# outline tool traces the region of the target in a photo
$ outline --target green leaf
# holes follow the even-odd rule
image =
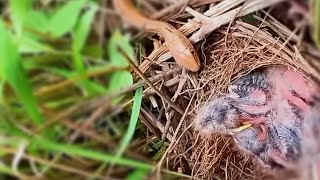
[[[30,37],[26,35],[24,35],[21,39],[21,40],[19,44],[19,52],[22,53],[44,53],[42,52],[49,53],[55,53],[56,51],[54,49],[47,45],[39,42],[39,41],[34,38]]]
[[[88,36],[93,18],[98,8],[96,4],[92,3],[89,10],[87,10],[81,18],[75,29],[74,34],[74,38],[72,46],[74,67],[75,68],[78,75],[82,75],[86,73],[86,69],[81,52],[80,52],[82,49],[85,43]],[[105,89],[101,86],[95,83],[90,81],[87,79],[82,79],[80,83],[84,90],[88,91],[89,95],[92,95],[105,92]]]
[[[73,61],[74,67],[77,73],[81,74],[85,73],[85,63],[84,65],[82,54],[81,56],[80,52],[73,51]]]
[[[102,58],[103,56],[104,51],[103,47],[102,47],[97,43],[93,44],[86,44],[84,48],[83,46],[82,52],[87,56],[94,58],[94,62],[99,63],[104,63],[104,59]]]
[[[125,151],[129,144],[134,134],[136,126],[138,121],[141,105],[142,102],[143,88],[141,87],[136,90],[134,98],[134,101],[131,114],[129,125],[127,132],[123,138],[120,144],[120,147],[115,157],[115,160],[120,157],[121,157],[124,151]]]
[[[89,10],[81,17],[80,21],[75,29],[74,35],[73,48],[74,51],[81,51],[85,43],[91,28],[92,21],[96,12],[98,8],[97,5],[92,3]]]
[[[150,171],[142,169],[137,169],[139,170],[136,170],[131,173],[130,173],[126,179],[129,180],[137,180],[146,179],[146,178],[150,172]]]
[[[16,174],[17,176],[16,171],[15,173],[12,169],[1,162],[0,163],[0,170],[1,174],[6,174],[15,176]],[[1,149],[0,151],[1,153]]]
[[[102,94],[106,92],[106,88],[99,84],[95,82],[90,80],[85,80],[87,81],[84,81],[83,85],[86,87],[89,93],[89,96],[97,95],[98,94]]]
[[[21,37],[22,33],[23,25],[26,18],[29,12],[32,7],[33,0],[11,0],[9,1],[10,9],[10,13],[15,30],[18,35],[18,37]]]
[[[3,135],[4,134],[12,136],[25,136],[26,134],[20,130],[17,126],[18,126],[18,123],[15,123],[13,119],[12,121],[12,111],[5,106],[4,105],[0,105],[0,131]],[[9,141],[10,145],[13,145],[17,143],[17,142],[7,138],[8,139],[4,139],[0,140],[0,142],[2,145],[4,141]]]
[[[0,76],[0,104],[4,103],[4,81],[5,83],[4,79],[1,78],[1,74]]]
[[[122,55],[118,50],[119,45],[125,52],[127,54],[131,57],[133,57],[134,52],[132,47],[129,42],[129,39],[124,36],[119,32],[121,31],[115,31],[112,36],[108,44],[108,51],[110,58],[111,62],[109,63],[113,66],[118,67],[126,67],[129,65],[127,61],[123,55]],[[133,78],[131,73],[127,71],[117,71],[112,74],[110,79],[108,88],[108,92],[116,91],[133,84]],[[115,103],[121,99],[121,98],[113,102]]]
[[[132,47],[129,42],[129,39],[121,34],[120,31],[115,31],[112,36],[108,44],[108,51],[112,65],[116,66],[125,67],[129,65],[127,61],[123,55],[118,51],[118,47],[120,47],[124,50],[127,55],[133,59],[134,55],[134,51]]]
[[[133,78],[131,73],[127,71],[117,71],[112,74],[111,77],[109,84],[108,91],[111,92],[119,90],[122,88],[126,87],[133,84]]]
[[[86,2],[86,0],[70,0],[56,11],[51,18],[49,24],[49,30],[52,34],[53,36],[58,37],[59,37],[71,31],[77,22],[77,20],[82,9],[82,8]]]
[[[26,19],[25,20],[25,25],[29,28],[31,28],[40,32],[44,33],[48,31],[49,23],[49,17],[44,13],[46,12],[31,10],[28,14]]]
[[[6,31],[5,27],[2,21],[0,21],[0,71],[1,75],[11,86],[14,90],[17,95],[24,106],[24,107],[30,116],[34,121],[34,122],[38,124],[42,122],[43,120],[42,116],[38,108],[36,100],[33,94],[30,82],[28,81],[26,72],[22,65],[21,60],[20,54],[18,52],[18,48],[12,37],[10,33]]]

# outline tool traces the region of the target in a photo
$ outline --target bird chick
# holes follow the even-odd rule
[[[240,132],[236,133],[233,137],[235,141],[238,148],[248,154],[254,155],[258,159],[256,160],[260,160],[262,164],[267,164],[269,163],[265,163],[270,161],[269,155],[268,155],[270,151],[270,143],[268,143],[269,139],[265,139],[259,138],[260,130],[258,127],[250,127]]]
[[[241,78],[229,87],[229,94],[214,99],[201,108],[196,118],[195,123],[195,128],[202,132],[206,134],[215,133],[220,133],[225,134],[235,132],[232,128],[236,128],[244,123],[259,124],[265,120],[262,118],[257,117],[260,116],[264,116],[269,109],[266,99],[268,90],[268,86],[265,74],[257,72],[252,75],[245,76]]]
[[[296,163],[299,158],[300,158],[301,154],[301,137],[299,134],[299,128],[301,127],[294,128],[296,127],[289,127],[285,125],[281,124],[279,124],[275,127],[271,127],[270,130],[270,142],[272,149],[273,153],[272,151],[270,158],[276,163],[274,165],[285,168],[289,167],[291,163]]]
[[[298,157],[300,157],[301,150],[300,149],[300,144],[302,136],[302,130],[303,116],[300,110],[296,106],[292,106],[287,100],[284,99],[277,102],[277,106],[275,106],[273,110],[267,115],[268,119],[266,126],[268,126],[270,137],[273,143],[273,147],[278,151],[281,156],[288,161],[296,161]]]
[[[234,128],[236,126],[237,122],[238,114],[236,109],[232,102],[232,99],[229,98],[225,96],[223,96],[208,102],[206,105],[201,108],[196,117],[195,122],[195,128],[205,134],[218,133],[226,134],[228,129],[230,128]]]
[[[288,167],[291,163],[296,162],[301,156],[302,123],[305,115],[304,113],[310,108],[308,103],[311,98],[310,94],[312,85],[296,72],[283,66],[278,67],[270,67],[261,73],[257,73],[241,78],[232,86],[228,90],[236,94],[243,103],[239,103],[238,108],[249,113],[255,112],[255,118],[257,119],[264,115],[265,119],[259,129],[249,129],[235,134],[234,137],[239,147],[248,151],[255,155],[267,165],[273,167]],[[256,91],[260,92],[260,97],[252,95]],[[263,142],[260,137],[268,137]],[[261,112],[260,116],[256,116]],[[264,126],[264,132],[262,130]]]
[[[310,90],[313,86],[296,72],[284,66],[271,66],[262,71],[252,73],[239,79],[229,87],[229,94],[224,95],[209,102],[198,113],[195,124],[196,128],[203,133],[207,134],[216,133],[222,133],[224,134],[232,132],[232,136],[236,141],[239,148],[254,155],[266,165],[272,167],[289,167],[291,162],[296,162],[301,155],[302,124],[306,112],[310,109],[309,102],[311,99]],[[232,129],[236,129],[240,126],[248,123],[253,125],[249,128],[241,131],[232,131]]]
[[[233,135],[233,137],[239,149],[244,151],[246,153],[254,155],[260,162],[268,167],[274,168],[278,168],[280,167],[284,168],[288,167],[291,163],[296,162],[301,152],[300,147],[300,137],[291,129],[283,125],[280,125],[275,128],[275,127],[268,128],[269,135],[265,138],[260,138],[261,130],[256,127],[252,127],[244,130]]]
[[[258,117],[260,114],[255,114],[255,110],[259,110],[259,107],[251,106],[246,106],[246,108],[243,107],[241,100],[228,96],[224,96],[217,98],[210,101],[204,106],[199,110],[195,119],[195,129],[196,129],[205,134],[219,133],[222,134],[231,134],[242,129],[240,126],[246,124],[255,124],[259,125],[266,120],[262,117]],[[258,113],[264,113],[263,111]]]
[[[254,115],[252,114],[259,115],[263,114],[269,110],[268,107],[268,96],[270,89],[270,85],[268,84],[266,74],[258,71],[253,73],[246,76],[244,76],[240,78],[228,88],[230,96],[231,97],[237,102],[237,107],[244,113]]]
[[[313,98],[312,103],[310,110],[306,114],[303,126],[302,152],[302,156],[298,164],[297,168],[301,171],[299,179],[309,179],[320,180],[320,94],[317,93]]]
[[[286,169],[276,171],[273,180],[280,180],[284,179],[293,180],[306,180],[304,179],[320,180],[320,98],[319,94],[313,97],[310,110],[307,112],[303,122],[302,131],[303,129],[303,134],[301,142],[301,156],[297,162],[288,165]]]
[[[266,103],[267,95],[268,90],[269,92],[269,85],[267,81],[267,75],[261,72],[255,72],[251,74],[240,78],[228,88],[229,92],[234,98],[238,98],[245,102],[243,103],[254,105],[262,105]]]

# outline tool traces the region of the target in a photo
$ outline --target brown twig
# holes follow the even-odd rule
[[[136,73],[152,88],[154,89],[157,94],[161,97],[172,107],[179,113],[182,115],[184,114],[184,111],[177,106],[176,104],[172,103],[169,97],[163,93],[156,87],[153,84],[140,70],[134,63],[132,59],[128,56],[122,48],[118,46],[118,51],[126,58],[129,63],[133,68]]]

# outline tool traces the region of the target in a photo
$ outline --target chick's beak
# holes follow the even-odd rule
[[[240,132],[246,129],[251,127],[253,125],[249,123],[243,123],[245,124],[237,128],[231,129],[226,130],[228,131],[228,133],[232,135]]]

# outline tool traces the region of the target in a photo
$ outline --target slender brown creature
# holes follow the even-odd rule
[[[115,8],[124,20],[128,23],[137,28],[148,32],[152,32],[157,33],[164,38],[165,44],[171,54],[177,63],[178,64],[194,72],[199,71],[200,67],[200,61],[197,52],[191,43],[186,36],[185,36],[173,26],[165,22],[150,19],[140,13],[134,6],[131,0],[113,0],[113,4]]]

